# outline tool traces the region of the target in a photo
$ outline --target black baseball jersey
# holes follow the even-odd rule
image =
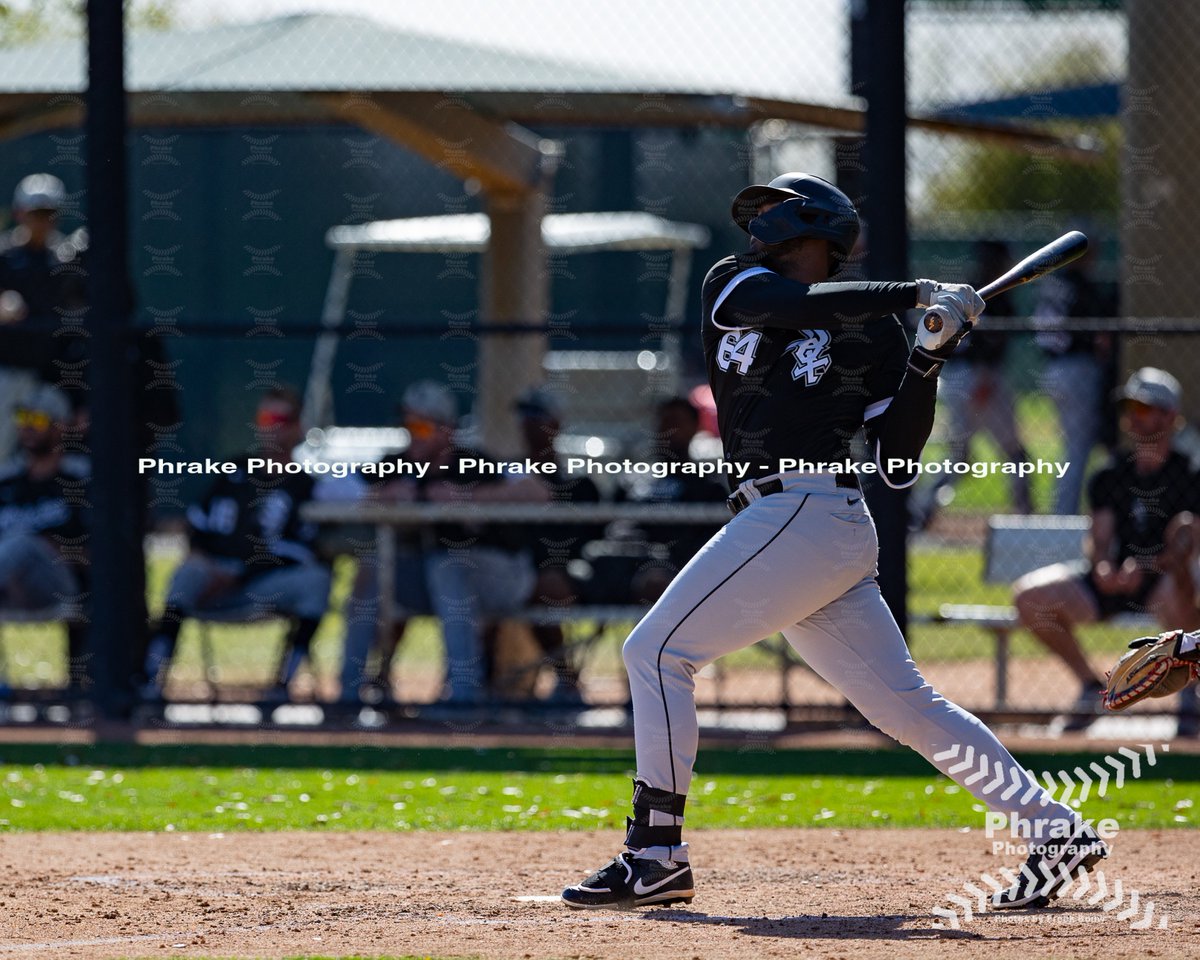
[[[64,457],[54,475],[36,479],[30,476],[24,463],[15,464],[0,474],[0,538],[22,533],[36,533],[53,541],[66,556],[83,556],[82,546],[86,538],[87,530],[84,512],[88,504],[85,489],[89,473],[89,462],[84,458]]]
[[[1088,489],[1089,501],[1093,510],[1110,509],[1116,515],[1115,546],[1118,555],[1112,559],[1119,563],[1128,557],[1150,560],[1163,550],[1166,527],[1173,516],[1184,511],[1200,511],[1200,478],[1192,471],[1187,458],[1172,450],[1161,467],[1151,474],[1138,474],[1133,454],[1128,454],[1116,459],[1092,478]]]
[[[187,511],[191,543],[196,548],[212,556],[243,561],[249,576],[296,563],[315,562],[313,546],[317,531],[314,525],[303,520],[299,512],[301,505],[312,499],[314,480],[305,473],[281,475],[260,471],[250,473],[243,466],[233,473],[219,476],[199,503],[190,506]]]
[[[750,258],[732,256],[719,261],[707,274],[702,291],[702,336],[708,374],[715,400],[725,459],[750,465],[748,479],[777,473],[780,459],[791,458],[814,462],[844,462],[849,456],[849,442],[866,421],[885,413],[906,372],[910,342],[895,312],[914,307],[917,290],[915,283],[833,282],[802,284],[785,278]]]
[[[45,247],[35,248],[18,240],[19,230],[0,236],[0,290],[16,290],[25,301],[29,320],[58,320],[61,311],[76,309],[85,304],[85,281],[78,251],[83,242],[53,233]]]
[[[676,504],[723,503],[728,493],[719,481],[692,474],[682,474],[658,478],[636,478],[633,484],[618,491],[617,502]],[[722,525],[680,524],[642,524],[640,530],[647,545],[661,544],[665,547],[673,564],[678,567],[685,565]]]
[[[604,534],[604,524],[564,524],[538,524],[535,538],[526,541],[532,550],[534,563],[538,570],[563,566],[581,555],[584,545],[589,541],[602,539]],[[545,475],[540,478],[550,490],[551,495],[550,502],[556,504],[595,504],[600,502],[600,493],[595,484],[587,476],[571,476],[560,465],[558,473]]]
[[[444,463],[434,467],[422,478],[416,478],[419,500],[425,499],[425,488],[432,484],[445,482],[468,487],[491,486],[511,482],[513,477],[496,469],[495,459],[482,451],[466,447],[454,447],[448,454]],[[509,524],[458,523],[436,525],[433,535],[442,547],[451,548],[482,546],[517,552],[527,548],[527,536],[519,526]]]
[[[1038,286],[1038,297],[1032,314],[1039,328],[1034,340],[1049,356],[1062,356],[1070,354],[1095,354],[1097,333],[1062,329],[1071,319],[1108,317],[1116,315],[1116,293],[1112,285],[1102,285],[1093,280],[1075,265],[1040,279]]]

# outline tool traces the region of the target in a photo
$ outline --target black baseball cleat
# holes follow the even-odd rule
[[[994,894],[991,903],[992,909],[1042,908],[1048,905],[1067,884],[1078,878],[1082,872],[1092,870],[1097,863],[1108,856],[1109,846],[1089,826],[1081,822],[1069,838],[1048,841],[1032,854],[1021,868],[1013,885],[1007,889]]]
[[[689,904],[694,896],[694,882],[690,864],[686,861],[660,860],[641,858],[626,850],[579,884],[565,889],[562,894],[562,901],[572,908],[591,909],[613,908],[623,909],[680,902]]]

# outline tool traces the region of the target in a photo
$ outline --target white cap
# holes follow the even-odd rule
[[[14,211],[25,212],[35,210],[46,210],[59,211],[65,202],[65,186],[59,178],[51,174],[43,173],[35,173],[27,176],[20,181],[15,190],[12,204]]]
[[[1135,401],[1165,410],[1176,411],[1180,409],[1182,402],[1182,389],[1178,380],[1171,374],[1161,369],[1150,367],[1143,367],[1133,372],[1118,394],[1120,399]]]

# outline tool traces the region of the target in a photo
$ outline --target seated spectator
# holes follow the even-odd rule
[[[1084,655],[1073,629],[1078,625],[1101,621],[1121,612],[1150,612],[1165,626],[1193,629],[1199,625],[1192,572],[1197,544],[1193,514],[1200,506],[1200,482],[1185,457],[1171,448],[1181,405],[1181,385],[1168,372],[1144,367],[1131,376],[1121,392],[1121,424],[1132,442],[1132,450],[1096,474],[1089,485],[1092,527],[1083,563],[1058,564],[1031,572],[1016,581],[1014,598],[1021,623],[1068,665],[1082,686],[1068,729],[1084,729],[1098,710],[1103,682]]]
[[[160,699],[183,619],[208,612],[228,612],[251,608],[256,614],[284,616],[290,620],[284,661],[270,699],[286,700],[288,686],[309,654],[311,643],[329,602],[330,571],[314,554],[315,528],[300,518],[300,507],[312,498],[314,483],[309,474],[250,473],[244,465],[236,473],[220,475],[200,501],[187,509],[190,545],[188,556],[172,576],[163,615],[152,633],[144,663],[143,699]],[[257,440],[255,455],[277,463],[291,463],[292,451],[301,439],[300,399],[293,389],[282,387],[268,390],[259,402],[255,421]]]
[[[525,456],[535,463],[557,463],[559,472],[538,477],[549,489],[551,502],[557,504],[598,503],[601,497],[596,486],[587,476],[567,474],[554,447],[560,431],[563,406],[560,397],[544,386],[526,392],[517,400],[516,409],[519,416]],[[584,543],[602,536],[602,526],[597,524],[540,524],[530,529],[532,556],[537,575],[533,596],[534,602],[553,607],[568,607],[578,602],[582,586],[569,569],[572,562],[579,559]],[[543,624],[532,627],[533,635],[546,660],[555,670],[556,684],[551,699],[577,702],[581,699],[577,672],[567,657],[562,627],[556,624]]]
[[[20,455],[0,476],[0,608],[11,610],[36,610],[79,603],[86,584],[85,484],[90,470],[87,459],[63,453],[63,432],[72,415],[67,397],[54,387],[41,386],[14,410]],[[83,683],[85,663],[84,625],[78,620],[68,622],[69,686],[77,690]]]
[[[483,634],[486,620],[519,611],[530,599],[536,580],[531,551],[522,532],[510,526],[468,523],[440,524],[425,533],[422,562],[430,607],[441,621],[446,654],[446,678],[441,699],[456,705],[482,702],[487,689]],[[406,459],[430,467],[423,477],[408,476],[387,485],[378,496],[398,502],[471,503],[529,502],[544,503],[550,499],[549,489],[537,477],[499,471],[471,464],[491,461],[485,454],[456,445],[457,401],[448,387],[431,381],[412,383],[403,396],[404,425],[411,437]],[[371,643],[363,627],[369,622],[356,608],[354,635],[348,633],[343,675],[349,689],[343,691],[343,699],[353,699]],[[370,577],[359,581],[362,591],[372,590]]]
[[[394,529],[393,623],[389,636],[379,639],[379,571],[373,555],[360,559],[355,581],[345,609],[345,634],[341,676],[341,703],[358,704],[363,699],[373,703],[391,698],[391,665],[411,618],[434,614],[426,581],[422,531],[409,527]],[[383,476],[367,474],[360,477],[358,491],[348,488],[349,493],[367,502],[388,503],[413,502],[418,498],[417,480],[409,475]],[[456,422],[457,405],[447,391],[449,403],[434,411],[434,417],[446,412]],[[415,435],[423,430],[414,414],[412,422],[410,453],[414,445],[419,451],[422,441]],[[404,451],[390,451],[380,458],[382,463],[410,459]],[[414,395],[405,394],[415,405],[430,407]],[[402,408],[402,424],[410,418],[406,408]],[[438,386],[437,394],[446,400]]]
[[[721,526],[718,522],[709,527],[704,524],[647,523],[617,541],[606,562],[597,564],[600,596],[594,596],[593,601],[644,604],[653,604],[683,567]],[[729,493],[720,481],[693,474],[672,474],[658,478],[639,476],[617,493],[618,503],[724,503]],[[688,398],[679,396],[661,402],[656,413],[654,431],[650,440],[649,460],[670,463],[696,462],[691,453],[691,444],[700,428],[700,412]],[[623,570],[615,577],[613,570]]]

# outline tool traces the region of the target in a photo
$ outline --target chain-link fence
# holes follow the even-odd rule
[[[864,246],[885,232],[870,219],[879,172],[865,168],[863,93],[882,82],[871,3],[764,3],[736,12],[714,3],[576,5],[448,0],[438,5],[268,2],[247,10],[218,0],[130,3],[127,58],[134,374],[152,548],[147,554],[151,623],[132,658],[146,683],[186,525],[213,534],[213,474],[161,465],[232,461],[296,412],[304,458],[372,463],[455,421],[458,446],[498,459],[578,458],[581,463],[716,462],[722,453],[699,333],[700,281],[714,261],[746,244],[727,207],[740,187],[797,169],[838,182],[867,211]],[[1200,449],[1193,427],[1196,355],[1181,258],[1194,238],[1186,99],[1199,14],[1188,6],[1135,2],[930,2],[905,4],[907,131],[908,275],[981,285],[1068,228],[1091,237],[1085,260],[989,303],[983,323],[945,367],[924,468],[906,508],[909,642],[934,685],[969,708],[1048,715],[1073,707],[1131,636],[1167,626],[1196,627],[1191,528],[1175,516],[1193,509]],[[21,691],[67,681],[57,630],[35,621],[74,601],[81,668],[88,600],[85,532],[34,525],[27,470],[37,427],[58,422],[68,461],[86,454],[89,412],[83,23],[72,3],[29,2],[0,10],[0,184],[18,185],[0,282],[6,360],[0,442],[24,448],[10,497],[24,497],[0,538],[33,532],[74,579],[28,601],[18,580],[3,586],[5,682]],[[486,672],[500,696],[615,705],[625,700],[619,642],[709,528],[622,519],[622,508],[672,500],[721,504],[725,477],[688,480],[602,467],[558,500],[613,505],[612,517],[544,529],[472,518],[471,537],[554,575],[504,587],[525,600],[484,615]],[[208,696],[205,675],[231,688],[289,680],[292,697],[370,694],[416,703],[437,699],[445,663],[442,622],[426,596],[368,597],[386,527],[395,533],[400,578],[430,547],[434,524],[323,524],[311,558],[337,570],[326,616],[313,632],[311,671],[290,672],[288,651],[307,612],[242,597],[257,616],[282,612],[291,624],[201,628],[188,614],[166,691],[171,697]],[[843,698],[774,641],[699,671],[697,696],[705,706],[839,706]],[[317,476],[288,495],[351,504],[412,499],[401,479]],[[347,640],[355,616],[369,620],[385,652],[403,634],[391,671],[375,651],[359,676],[341,665],[368,650]],[[33,394],[38,380],[58,385],[71,408]],[[253,512],[283,488],[275,480],[242,505]],[[190,600],[231,587],[226,576],[212,576]]]

